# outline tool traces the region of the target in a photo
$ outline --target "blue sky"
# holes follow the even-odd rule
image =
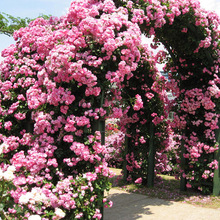
[[[60,16],[65,14],[70,6],[71,0],[0,0],[0,12],[4,12],[16,17],[25,17],[34,18],[40,15],[40,14],[44,14],[56,16]],[[220,17],[220,0],[200,0],[202,7],[208,10],[215,10]],[[9,45],[14,43],[13,38],[0,34],[0,51],[9,46]],[[0,59],[1,61],[1,56]]]
[[[52,14],[58,16],[59,16],[65,13],[67,8],[70,6],[71,0],[1,0],[0,3],[0,11],[3,12],[10,14],[14,16],[25,17],[31,17],[33,18],[37,16],[42,13],[45,14]]]

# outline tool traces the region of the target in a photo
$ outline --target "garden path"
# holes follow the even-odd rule
[[[113,208],[106,208],[104,211],[104,220],[220,220],[220,209],[213,209],[198,207],[189,204],[185,204],[181,202],[173,202],[155,198],[151,198],[147,196],[128,192],[118,189],[112,188],[109,193],[108,198],[113,201]]]

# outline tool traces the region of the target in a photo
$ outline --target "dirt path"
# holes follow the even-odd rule
[[[110,192],[108,197],[112,200],[114,204],[112,208],[108,208],[104,210],[104,220],[165,220],[220,220],[220,209],[211,209],[199,207],[196,207],[192,205],[186,204],[179,202],[173,202],[167,201],[160,199],[154,198],[150,198],[146,196],[127,192],[120,190],[112,188]]]

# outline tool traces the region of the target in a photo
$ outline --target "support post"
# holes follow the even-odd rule
[[[101,135],[101,144],[104,145],[105,143],[105,121],[104,119],[100,119],[95,121],[92,123],[92,130],[93,132],[98,131],[100,131]],[[101,220],[105,219],[104,218],[104,208],[103,203],[100,208],[100,212],[102,215],[102,216]],[[100,193],[102,196],[103,199],[104,197],[104,191]]]
[[[147,182],[147,187],[153,187],[154,185],[154,175],[155,177],[154,171],[155,161],[155,157],[156,149],[155,149],[153,140],[154,136],[154,124],[152,123],[150,123],[150,131],[149,148],[148,161],[148,165]]]
[[[34,129],[34,124],[31,118],[31,114],[29,111],[26,115],[26,127],[25,125],[26,132],[31,133],[33,133]]]
[[[215,158],[218,162],[218,169],[214,171],[213,187],[213,195],[215,196],[219,196],[220,194],[220,149],[218,149],[218,150],[215,154]],[[215,133],[216,138],[216,142],[220,144],[220,128],[218,129],[216,130]],[[219,120],[218,125],[220,127],[220,122]]]
[[[123,163],[123,179],[125,183],[127,181],[128,173],[126,166],[127,166],[127,162],[126,157]],[[125,154],[125,158],[128,152],[128,148],[129,136],[128,138],[126,134],[125,139],[125,152],[124,150]]]
[[[181,162],[181,169],[185,170],[183,169],[185,169],[186,160],[184,156],[182,155],[185,154],[186,150],[184,146],[184,141],[182,137],[181,144],[181,152],[180,156]],[[181,174],[180,185],[180,191],[186,191],[186,178],[184,178]]]

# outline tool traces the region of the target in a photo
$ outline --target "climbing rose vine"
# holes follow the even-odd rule
[[[104,201],[104,206],[112,206],[111,202],[102,197],[104,190],[109,190],[111,173],[104,158],[105,148],[101,143],[101,133],[96,128],[100,121],[105,119],[114,107],[117,109],[120,104],[122,83],[132,77],[141,60],[148,52],[141,44],[141,33],[138,25],[128,20],[127,10],[122,7],[117,9],[112,1],[73,1],[67,14],[60,18],[53,18],[46,20],[39,18],[29,24],[29,26],[14,33],[15,44],[4,50],[2,54],[5,58],[1,66],[0,95],[1,93],[0,111],[1,137],[0,135],[2,157],[1,170],[6,173],[10,166],[15,166],[12,180],[15,187],[8,192],[13,201],[4,205],[1,215],[5,215],[25,219],[38,215],[43,219],[73,219],[98,219],[102,217],[101,209]],[[141,98],[137,95],[137,108],[141,108]]]
[[[152,36],[154,43],[151,48],[155,49],[161,43],[165,46],[166,51],[158,52],[155,58],[156,62],[165,61],[164,71],[169,73],[169,80],[166,85],[175,97],[175,102],[170,102],[165,105],[165,111],[170,110],[174,111],[174,119],[170,124],[176,133],[174,142],[179,143],[179,154],[176,157],[179,163],[182,156],[182,161],[180,165],[180,173],[182,177],[186,179],[188,188],[192,187],[200,190],[204,193],[212,193],[214,170],[218,169],[218,162],[215,158],[215,153],[218,149],[218,144],[216,141],[215,132],[218,128],[219,111],[219,55],[219,18],[215,13],[206,11],[200,7],[199,1],[192,0],[186,1],[160,1],[156,0],[152,1],[115,1],[117,6],[123,6],[127,8],[130,20],[134,23],[138,24],[142,32],[148,36]],[[125,90],[125,95],[130,96],[123,99],[127,100],[131,97],[136,97],[135,101],[131,101],[134,112],[142,109],[143,105],[146,109],[147,104],[139,93],[142,90],[141,83],[143,79],[147,74],[139,78],[138,83],[133,87],[134,79],[139,75],[138,70],[130,82],[123,84],[125,89],[127,84],[129,89],[134,91]],[[144,110],[142,114],[146,120],[151,115],[150,121],[157,124],[163,121],[163,115],[151,112],[148,108],[148,112]],[[134,125],[129,127],[134,128],[131,137],[137,140],[138,134],[147,129],[145,125],[142,129],[139,123],[135,131]],[[134,151],[132,154],[127,156],[128,160],[131,155],[133,159],[131,163],[135,162],[134,153],[139,151],[134,148],[135,140],[133,144],[129,143],[129,150]],[[136,123],[139,120],[138,111],[137,114],[130,113]],[[140,135],[140,143],[136,146],[141,146],[146,139]],[[165,134],[169,132],[169,126],[163,133]],[[147,154],[145,146],[141,151]],[[140,168],[141,162],[134,166]],[[127,126],[127,133],[131,132]],[[154,68],[152,65],[151,71],[152,73]],[[145,96],[151,97],[151,93]],[[149,79],[145,81],[150,83]],[[136,94],[135,89],[138,91]]]
[[[219,108],[219,53],[219,18],[214,14],[201,9],[198,1],[148,0],[150,1],[73,0],[67,14],[60,18],[52,18],[48,21],[41,18],[31,22],[29,26],[14,33],[15,44],[2,51],[4,59],[1,65],[0,96],[0,132],[1,172],[2,172],[1,183],[11,182],[3,201],[12,201],[1,205],[1,216],[9,216],[13,218],[32,219],[37,216],[43,219],[101,219],[103,202],[105,206],[113,205],[103,197],[103,192],[110,187],[109,178],[111,174],[104,156],[106,149],[101,143],[102,137],[97,125],[110,115],[121,119],[120,127],[134,147],[129,150],[126,159],[138,169],[147,163],[144,153],[147,148],[149,126],[154,123],[155,145],[160,154],[169,142],[167,122],[166,118],[171,107],[166,98],[164,87],[170,88],[176,97],[175,114],[171,125],[180,135],[176,143],[182,143],[186,163],[181,165],[181,173],[187,180],[187,186],[197,188],[208,193],[212,188],[213,171],[219,166],[213,155],[218,149],[214,131],[218,128]],[[141,33],[154,37],[155,44],[151,47],[156,48],[159,42],[163,43],[169,53],[161,52],[154,57],[147,46],[141,44]],[[170,73],[170,81],[166,84],[154,65],[161,60],[166,60],[165,71]],[[143,181],[139,178],[144,173],[131,171],[131,177],[138,183]],[[135,156],[134,149],[140,147]],[[141,161],[137,160],[141,155]]]
[[[200,2],[195,0],[183,1],[160,1],[154,0],[152,1],[116,1],[120,4],[125,4],[128,9],[131,21],[138,24],[142,32],[149,36],[153,36],[154,40],[153,48],[157,48],[160,41],[165,47],[168,52],[158,53],[158,60],[165,60],[165,64],[164,71],[169,73],[169,81],[167,85],[176,97],[176,101],[173,107],[174,115],[174,119],[171,124],[174,130],[180,135],[178,141],[182,146],[181,154],[185,161],[182,159],[180,172],[187,182],[186,187],[198,189],[206,193],[212,192],[213,186],[213,182],[214,170],[218,168],[218,162],[215,158],[215,153],[218,149],[218,143],[216,142],[215,131],[218,127],[219,111],[219,27],[220,19],[215,13],[206,11],[200,7]]]

